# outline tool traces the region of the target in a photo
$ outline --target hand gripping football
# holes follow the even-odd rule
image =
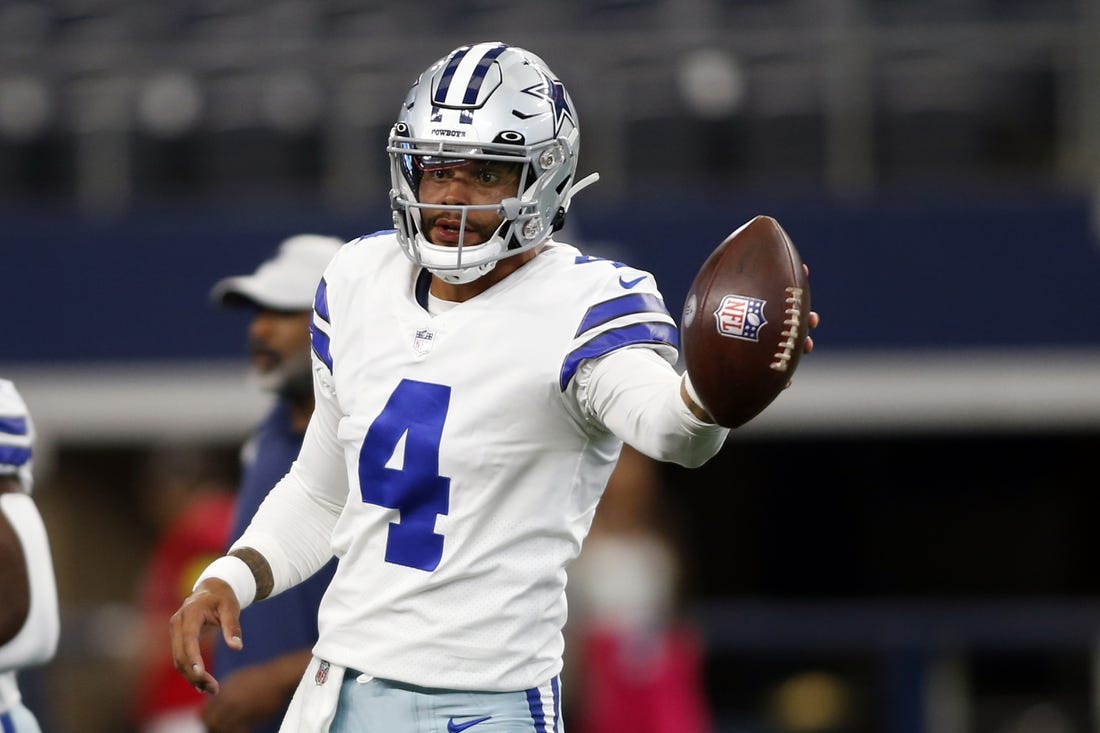
[[[802,355],[810,311],[810,291],[800,255],[784,230],[773,217],[757,216],[729,235],[704,262],[689,289],[683,313],[681,333],[685,367],[699,398],[718,424],[731,428],[743,425],[767,407],[789,383]]]

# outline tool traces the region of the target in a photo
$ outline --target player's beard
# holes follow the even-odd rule
[[[303,398],[312,396],[312,365],[309,351],[304,351],[282,360],[273,368],[263,372],[254,366],[249,370],[249,382],[263,390],[291,399]]]
[[[490,224],[481,223],[467,219],[463,233],[463,245],[468,247],[477,246],[486,242],[496,234],[502,222],[498,220]],[[432,240],[431,232],[441,219],[450,219],[456,223],[461,220],[461,215],[457,215],[453,212],[443,212],[437,211],[428,213],[424,217],[424,230],[427,234],[427,238],[434,243],[440,244]]]

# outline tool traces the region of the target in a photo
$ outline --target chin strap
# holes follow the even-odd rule
[[[433,275],[451,284],[465,284],[473,281],[485,275],[493,269],[498,261],[494,260],[480,265],[464,268],[457,270],[442,270],[427,268]]]

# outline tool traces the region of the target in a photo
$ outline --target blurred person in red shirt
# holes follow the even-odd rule
[[[679,615],[681,575],[679,553],[660,503],[661,480],[659,464],[626,444],[609,481],[581,554],[570,569],[570,629],[567,633],[573,661],[569,676],[569,730],[578,733],[712,733],[714,728],[702,676],[703,646],[695,628]]]
[[[138,643],[138,672],[133,714],[139,733],[206,733],[201,717],[205,696],[192,687],[176,672],[170,652],[164,644],[169,618],[189,594],[198,575],[207,564],[222,554],[229,535],[234,507],[232,484],[213,470],[209,458],[200,451],[185,449],[159,449],[151,454],[143,483],[153,521],[162,529],[139,584],[139,601],[142,618],[142,636]],[[204,649],[204,656],[210,660],[213,640],[212,636]]]

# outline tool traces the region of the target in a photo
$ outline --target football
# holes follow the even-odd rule
[[[810,290],[801,257],[786,232],[774,218],[760,214],[733,232],[708,256],[697,273],[686,297],[681,325],[681,336],[685,367],[699,398],[718,424],[732,428],[743,425],[764,410],[789,383],[802,356],[810,311]]]

